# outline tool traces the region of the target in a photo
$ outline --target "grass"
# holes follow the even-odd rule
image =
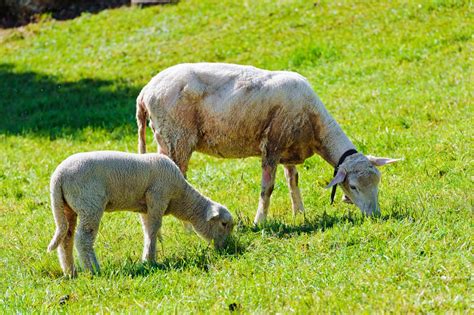
[[[272,313],[473,312],[473,103],[473,7],[468,1],[337,1],[233,1],[191,0],[168,6],[119,8],[63,22],[45,19],[40,23],[0,33],[0,309],[2,313],[58,312],[77,313],[141,312],[160,313],[221,312]],[[239,223],[235,231],[235,242],[224,252],[215,252],[196,236],[186,233],[175,218],[164,219],[164,251],[159,250],[157,266],[140,264],[142,236],[137,214],[124,212],[105,215],[95,247],[104,272],[94,278],[84,272],[75,280],[63,279],[56,255],[45,252],[54,230],[48,195],[49,176],[61,160],[76,152],[107,149],[136,152],[135,99],[141,87],[158,71],[180,62],[216,61],[249,64],[270,69],[290,69],[306,76],[338,122],[361,151],[380,156],[404,157],[404,161],[384,168],[380,197],[383,216],[377,219],[364,218],[356,208],[339,202],[329,206],[329,192],[324,190],[333,170],[316,155],[300,166],[300,184],[307,212],[306,219],[293,217],[283,173],[279,168],[270,210],[270,221],[260,229],[250,226],[258,202],[260,169],[258,158],[227,160],[194,154],[188,175],[190,182],[203,193],[229,207]]]

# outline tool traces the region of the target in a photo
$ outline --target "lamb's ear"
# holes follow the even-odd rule
[[[217,207],[213,206],[212,206],[209,208],[208,209],[206,217],[206,221],[209,221],[213,219],[214,218],[219,216],[219,211]]]
[[[399,161],[403,159],[394,159],[390,158],[378,157],[367,155],[366,157],[368,158],[371,163],[375,166],[382,166],[388,164],[394,163]]]
[[[346,173],[344,170],[340,169],[335,176],[331,181],[326,187],[326,189],[333,187],[333,186],[338,184],[344,181],[345,177],[346,177]]]

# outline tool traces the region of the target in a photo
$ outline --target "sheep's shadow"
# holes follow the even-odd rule
[[[264,233],[272,237],[285,238],[291,237],[296,235],[312,233],[317,231],[322,232],[335,226],[342,223],[350,223],[354,225],[360,225],[364,219],[362,216],[353,215],[350,211],[341,216],[336,214],[328,214],[324,211],[322,214],[304,218],[304,222],[302,224],[292,223],[286,223],[282,221],[272,220],[268,220],[264,223],[257,226],[248,222],[250,219],[240,219],[247,222],[239,227],[240,230],[244,232],[254,232]]]
[[[322,232],[335,226],[348,223],[354,226],[362,225],[364,221],[369,219],[373,220],[384,221],[395,220],[399,221],[404,220],[415,220],[412,213],[406,209],[393,208],[390,212],[377,217],[368,217],[362,214],[357,210],[348,210],[344,215],[336,214],[328,214],[327,212],[309,217],[305,217],[303,224],[289,223],[285,223],[284,221],[272,220],[271,219],[260,225],[256,226],[252,224],[249,218],[238,215],[239,220],[239,229],[243,232],[255,232],[264,233],[271,237],[286,238],[296,235],[305,234],[316,232]]]
[[[379,219],[383,221],[395,220],[400,221],[407,220],[411,221],[415,221],[416,219],[416,211],[411,211],[410,209],[397,207],[398,208],[392,208],[390,212],[381,215]]]
[[[126,127],[130,129],[135,128],[135,99],[139,92],[139,87],[130,86],[123,82],[92,79],[84,79],[73,82],[67,82],[53,76],[49,76],[28,71],[20,71],[10,64],[0,64],[0,133],[13,134],[31,133],[54,138],[65,135],[74,135],[87,127],[102,128],[109,130]]]

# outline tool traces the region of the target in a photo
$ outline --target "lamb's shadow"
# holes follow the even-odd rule
[[[121,82],[92,79],[84,79],[74,82],[65,82],[57,78],[33,72],[27,72],[17,71],[11,64],[0,64],[0,133],[19,134],[27,132],[42,135],[48,135],[52,138],[62,135],[74,134],[87,127],[102,128],[110,130],[118,127],[135,128],[135,100],[139,92],[139,87],[129,86]]]
[[[167,256],[163,259],[158,258],[156,263],[144,263],[130,259],[126,260],[121,266],[108,266],[102,272],[102,276],[126,275],[130,277],[142,277],[160,271],[182,271],[194,268],[207,272],[211,271],[216,262],[222,259],[229,258],[235,258],[245,253],[249,245],[241,240],[232,238],[224,249],[216,250],[211,247],[199,247],[196,252],[189,252]]]

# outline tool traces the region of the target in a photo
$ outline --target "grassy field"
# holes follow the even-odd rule
[[[142,312],[158,313],[185,312],[220,313],[233,309],[244,313],[415,312],[473,312],[473,78],[473,6],[467,1],[310,1],[284,0],[278,1],[184,0],[176,5],[143,8],[121,8],[62,22],[52,21],[46,15],[41,23],[0,32],[0,313],[59,312],[77,313]],[[137,214],[121,212],[104,216],[95,246],[104,272],[93,277],[83,272],[74,280],[63,279],[56,254],[45,251],[55,229],[49,203],[49,176],[60,161],[75,152],[97,150],[136,151],[135,99],[142,86],[157,72],[179,62],[217,61],[247,64],[270,69],[289,69],[305,75],[333,115],[361,152],[404,159],[403,163],[384,167],[380,196],[382,218],[364,218],[358,209],[340,202],[340,191],[334,206],[329,206],[329,192],[324,189],[334,171],[316,155],[299,167],[301,188],[307,212],[305,217],[293,217],[283,171],[279,168],[270,210],[270,221],[263,227],[253,228],[251,224],[256,209],[260,186],[260,159],[225,160],[194,153],[190,166],[189,181],[203,193],[227,206],[238,220],[234,243],[224,252],[215,252],[196,236],[185,232],[177,220],[168,216],[163,222],[164,251],[159,250],[157,266],[141,265],[142,232]]]

